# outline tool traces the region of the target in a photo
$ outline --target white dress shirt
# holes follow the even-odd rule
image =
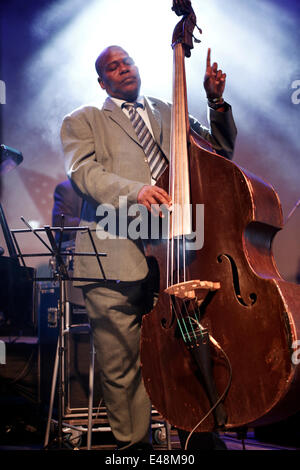
[[[141,107],[137,107],[136,109],[137,111],[141,116],[152,135],[153,137],[153,133],[150,121],[148,115],[145,105],[145,101],[143,96],[139,96],[136,101],[137,102],[141,104],[142,104],[143,108]],[[122,107],[122,104],[126,102],[125,100],[118,99],[113,97],[109,97],[120,107]],[[129,111],[125,107],[120,109],[127,115],[128,119],[129,117]]]

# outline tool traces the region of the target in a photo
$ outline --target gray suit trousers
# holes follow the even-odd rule
[[[105,286],[98,284],[87,285],[82,288],[92,329],[97,360],[100,366],[101,374],[101,384],[109,422],[115,438],[120,446],[129,446],[139,442],[149,442],[150,436],[149,430],[151,411],[151,404],[143,383],[140,366],[140,333],[141,319],[145,309],[144,283],[140,282],[132,283],[122,283],[108,282]]]

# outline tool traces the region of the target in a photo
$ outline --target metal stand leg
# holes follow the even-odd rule
[[[166,428],[167,445],[167,449],[169,450],[172,450],[171,435],[171,426],[167,421],[165,422]]]
[[[92,428],[93,422],[92,424],[93,407],[94,385],[94,358],[95,354],[93,340],[92,336],[92,332],[90,332],[90,355],[89,378],[89,395],[88,414],[88,418],[87,441],[87,449],[91,451],[92,437]]]
[[[91,451],[92,441],[93,419],[93,408],[94,386],[94,369],[95,353],[93,341],[92,337],[92,333],[90,333],[90,353],[89,376],[89,391],[88,414],[87,441],[87,449]],[[57,381],[59,360],[59,348],[60,346],[58,341],[57,345],[52,381],[50,399],[48,416],[46,429],[44,441],[44,447],[47,447],[49,443],[50,431],[51,423],[53,414],[53,410],[55,395]],[[74,429],[77,427],[73,425]]]
[[[44,443],[44,447],[47,447],[49,442],[50,430],[51,422],[53,413],[53,409],[55,394],[57,380],[58,372],[59,350],[59,342],[57,342],[55,361],[54,365],[52,381],[50,399],[48,417],[45,435]]]

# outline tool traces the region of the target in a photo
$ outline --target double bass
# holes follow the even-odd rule
[[[219,429],[227,430],[242,427],[266,425],[283,419],[300,409],[300,366],[294,355],[300,336],[300,286],[283,280],[278,270],[272,252],[272,240],[283,225],[281,205],[277,194],[269,184],[238,165],[214,152],[189,126],[184,58],[191,55],[196,17],[190,1],[174,1],[173,10],[182,18],[175,28],[172,40],[174,63],[170,153],[170,165],[157,183],[170,194],[174,206],[168,216],[167,235],[147,244],[146,254],[156,280],[157,301],[154,308],[143,317],[141,335],[141,361],[144,383],[153,405],[172,426],[188,431],[204,432]],[[191,235],[196,233],[196,217],[202,214],[203,246],[194,246]]]

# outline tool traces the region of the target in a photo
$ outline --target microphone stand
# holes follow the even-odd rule
[[[296,210],[300,205],[300,198],[293,207],[289,213],[286,219],[285,224],[285,226],[290,219]]]
[[[65,311],[65,281],[70,280],[70,279],[66,265],[60,253],[62,236],[60,240],[58,247],[49,226],[45,226],[44,228],[53,251],[53,255],[56,261],[56,268],[54,274],[54,281],[59,283],[58,318],[59,331],[58,336],[58,438],[58,450],[62,449],[64,443],[63,438],[63,361],[63,355],[64,351],[63,338]]]

